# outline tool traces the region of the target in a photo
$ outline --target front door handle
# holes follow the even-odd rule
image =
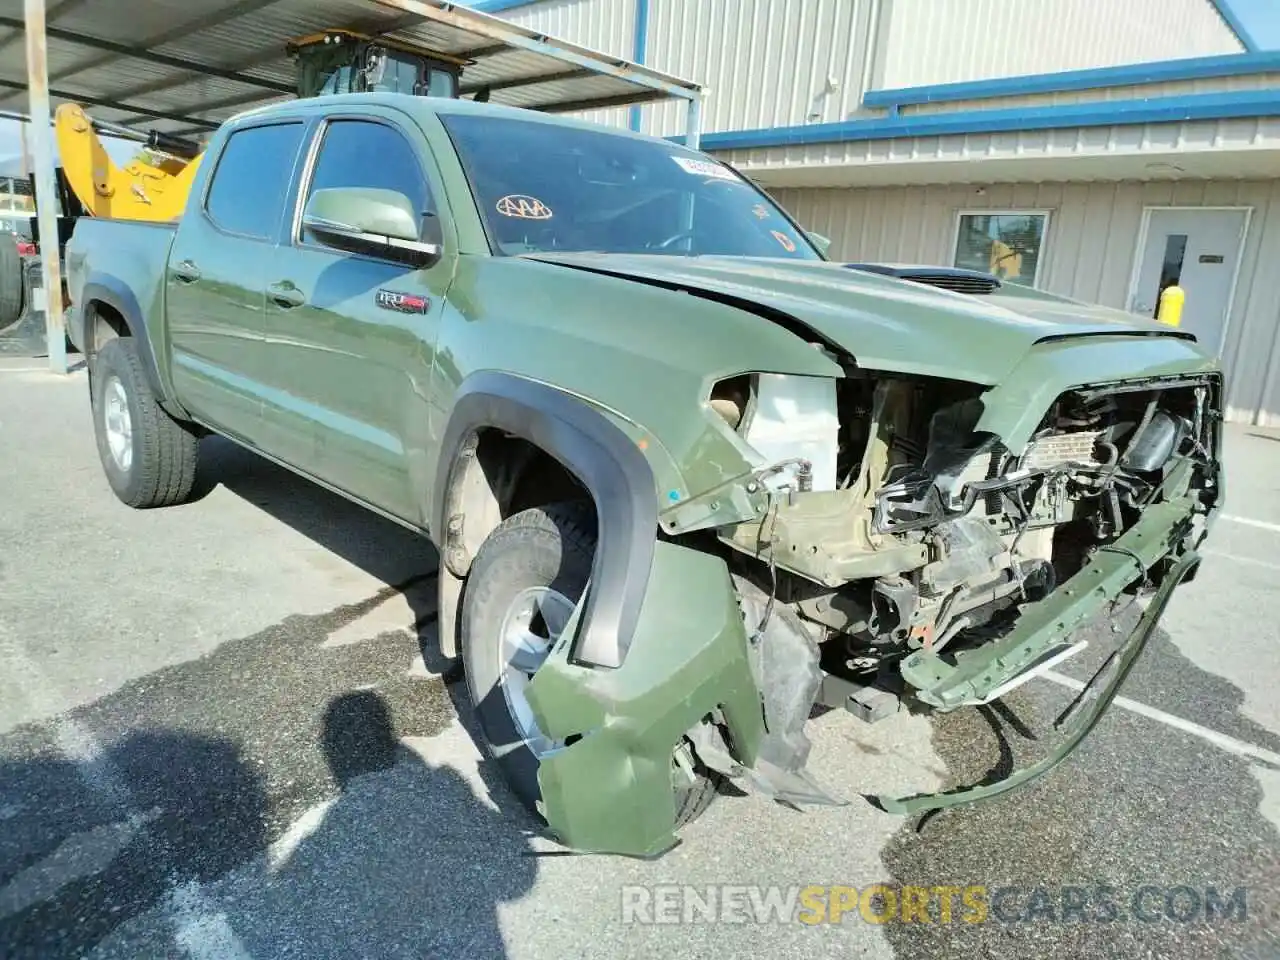
[[[193,283],[199,280],[202,276],[201,272],[195,263],[189,259],[185,259],[173,267],[173,272],[177,279],[184,283]]]
[[[306,302],[306,295],[290,281],[282,281],[268,286],[268,294],[273,303],[284,309],[288,309],[302,305]]]

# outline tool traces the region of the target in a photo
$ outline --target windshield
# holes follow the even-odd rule
[[[494,245],[505,254],[556,251],[764,257],[813,260],[822,259],[795,226],[767,196],[726,167],[683,147],[600,131],[495,116],[444,114],[440,116],[455,144]]]

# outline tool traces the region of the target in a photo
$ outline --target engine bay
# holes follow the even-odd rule
[[[861,686],[900,687],[895,665],[917,650],[951,656],[999,638],[1011,629],[1025,605],[1044,598],[1075,574],[1095,551],[1122,536],[1161,495],[1163,481],[1176,466],[1190,467],[1201,496],[1216,497],[1216,417],[1219,383],[1214,377],[1157,378],[1076,388],[1056,397],[1022,450],[1008,450],[998,436],[977,429],[983,412],[982,387],[958,381],[860,374],[794,389],[779,375],[748,375],[720,382],[712,392],[711,406],[769,462],[758,473],[770,491],[769,506],[757,520],[719,529],[735,573],[756,582],[776,604],[785,604],[802,620],[819,646],[823,672]]]

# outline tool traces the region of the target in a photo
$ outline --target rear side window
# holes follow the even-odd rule
[[[395,128],[382,123],[360,120],[335,120],[326,129],[307,194],[307,200],[316,190],[332,188],[379,188],[397,191],[407,196],[421,214],[434,212],[425,175],[410,144]]]
[[[215,224],[224,230],[261,239],[270,239],[275,235],[304,128],[300,122],[248,128],[232,133],[218,160],[206,200],[206,211]]]

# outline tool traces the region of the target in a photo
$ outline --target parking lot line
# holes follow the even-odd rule
[[[1261,747],[1238,739],[1177,716],[1128,698],[1117,695],[1113,701],[1114,705],[1170,727],[1195,736],[1225,751],[1248,759],[1260,761],[1280,771],[1280,755]],[[1045,679],[1078,692],[1085,688],[1086,683],[1053,671],[1046,671],[1039,676]]]
[[[1264,560],[1239,555],[1223,551],[1208,549],[1203,549],[1201,552],[1206,555],[1220,557],[1235,562],[1258,566],[1272,570],[1280,571],[1280,564]]]
[[[1280,533],[1280,523],[1274,523],[1235,515],[1221,514],[1220,519],[1277,533]]]

